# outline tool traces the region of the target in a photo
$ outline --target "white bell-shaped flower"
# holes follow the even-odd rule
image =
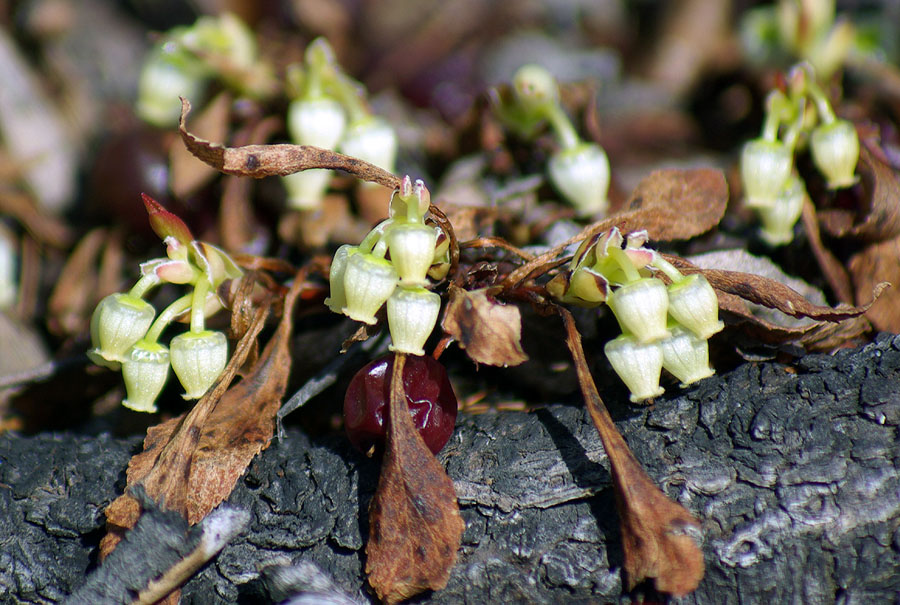
[[[706,278],[701,274],[692,274],[679,281],[668,286],[668,314],[680,324],[702,339],[707,339],[724,328],[724,323],[718,319],[718,297]]]
[[[102,299],[93,313],[90,326],[91,339],[94,347],[88,354],[93,362],[114,369],[118,369],[128,349],[145,335],[153,321],[156,312],[152,305],[138,297],[123,293],[114,293]]]
[[[856,166],[859,158],[860,146],[856,128],[847,120],[839,119],[827,124],[822,124],[815,129],[811,136],[810,147],[813,160],[820,172],[826,177],[829,189],[846,188],[857,182],[858,178],[855,174]]]
[[[790,149],[780,142],[761,139],[756,139],[747,143],[742,150],[740,166],[745,193],[746,204],[753,208],[768,207],[774,205],[778,196],[791,174],[792,168],[792,154]]]
[[[169,349],[159,343],[141,339],[130,348],[122,364],[122,372],[126,388],[126,397],[122,402],[124,406],[135,411],[151,413],[157,412],[156,401],[168,378],[170,363]]]
[[[622,335],[604,344],[604,351],[614,370],[631,392],[630,400],[635,403],[661,395],[665,390],[659,386],[660,375],[663,364],[663,353],[659,343],[640,343],[630,335]]]
[[[347,129],[341,144],[342,153],[367,161],[390,172],[394,171],[395,162],[398,146],[398,140],[394,128],[385,120],[376,116],[368,116],[368,117],[352,124]]]
[[[440,296],[421,287],[407,288],[401,286],[396,288],[387,301],[387,314],[392,343],[388,348],[392,351],[406,353],[414,355],[424,355],[424,345],[433,330],[437,320],[441,304]]]
[[[357,253],[349,256],[344,274],[344,290],[346,305],[341,311],[353,320],[373,325],[377,322],[375,315],[393,292],[398,282],[398,274],[392,264],[371,254]]]
[[[327,149],[335,149],[344,133],[346,125],[346,114],[338,102],[326,97],[310,99],[296,99],[289,104],[287,119],[288,130],[294,143],[302,145],[309,145]],[[283,182],[287,191],[288,206],[300,210],[318,209],[333,172],[323,169],[311,169],[283,177]]]
[[[409,286],[425,285],[427,273],[433,262],[437,237],[436,229],[421,223],[395,223],[388,227],[385,234],[385,239],[390,253],[391,261],[399,276],[401,284]]]
[[[803,181],[796,175],[792,175],[785,187],[779,195],[775,204],[770,208],[761,208],[757,210],[762,226],[760,235],[769,245],[776,246],[790,243],[794,236],[794,227],[802,212],[803,204],[806,193]]]
[[[684,387],[714,374],[714,370],[709,365],[708,343],[707,339],[699,338],[690,331],[680,326],[674,325],[670,329],[672,336],[660,342],[659,345],[663,354],[663,367],[682,382],[680,386]]]
[[[609,294],[607,301],[624,333],[631,333],[638,342],[649,343],[666,338],[670,335],[667,329],[668,294],[665,284],[659,279],[650,277],[640,279],[620,287]]]
[[[548,164],[548,168],[550,179],[556,188],[575,208],[580,215],[588,215],[605,214],[608,207],[608,200],[607,196],[610,183],[610,167],[607,155],[601,147],[592,143],[580,143],[574,147],[560,150],[553,155]]]
[[[346,271],[347,263],[349,256],[356,253],[359,247],[346,244],[339,247],[336,251],[331,264],[329,276],[330,296],[323,301],[330,310],[336,313],[342,313],[342,309],[346,306],[346,297],[344,287],[344,275]]]
[[[199,332],[187,332],[174,337],[170,344],[170,359],[173,370],[186,391],[182,398],[189,399],[197,399],[203,396],[221,374],[227,364],[228,354],[227,339],[222,332],[206,330]]]

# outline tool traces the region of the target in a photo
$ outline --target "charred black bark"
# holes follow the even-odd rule
[[[900,337],[882,335],[871,345],[831,356],[811,355],[790,366],[774,363],[748,364],[671,395],[617,424],[652,478],[703,523],[706,577],[685,603],[791,602],[895,602],[900,584]],[[458,563],[446,589],[419,599],[439,603],[529,602],[548,603],[616,600],[622,596],[621,550],[606,457],[584,409],[558,404],[530,414],[504,413],[461,417],[455,436],[440,455],[455,483],[467,526]],[[297,586],[320,592],[340,591],[352,599],[371,600],[363,578],[366,511],[377,481],[378,464],[359,456],[338,437],[313,441],[294,431],[285,440],[274,444],[253,462],[228,502],[251,512],[251,525],[184,587],[184,603],[267,602],[288,597]],[[103,531],[103,508],[123,487],[124,467],[140,441],[53,435],[28,438],[0,435],[0,602],[57,602],[84,583]]]

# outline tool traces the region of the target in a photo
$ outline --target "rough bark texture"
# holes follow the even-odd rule
[[[872,345],[830,356],[813,354],[790,366],[775,363],[747,364],[666,398],[617,424],[652,478],[703,522],[706,575],[698,590],[681,603],[795,602],[894,603],[900,588],[900,337],[882,335]],[[532,412],[461,416],[455,435],[440,456],[456,486],[466,524],[462,549],[446,589],[419,599],[439,603],[551,603],[617,600],[622,595],[621,550],[606,457],[583,408],[559,405]],[[340,591],[361,602],[372,599],[363,580],[366,511],[377,481],[378,463],[360,457],[338,437],[314,441],[294,431],[255,459],[228,501],[252,512],[251,526],[184,587],[182,603],[267,602],[285,593],[271,584],[279,566],[314,562]],[[102,509],[123,487],[124,466],[140,441],[50,434],[27,438],[0,435],[0,602],[57,602],[80,586],[92,566],[103,525]]]

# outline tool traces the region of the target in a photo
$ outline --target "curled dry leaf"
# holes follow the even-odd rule
[[[131,459],[127,472],[127,486],[142,484],[148,495],[167,509],[179,512],[191,523],[197,523],[230,494],[236,482],[254,456],[268,445],[274,430],[274,419],[285,391],[290,368],[289,340],[292,329],[291,310],[304,281],[299,275],[285,301],[285,311],[277,330],[246,378],[226,392],[230,382],[244,363],[265,323],[271,304],[264,304],[258,308],[249,329],[241,340],[217,385],[200,400],[188,414],[170,420],[148,430],[143,451]],[[140,508],[135,498],[125,494],[113,501],[106,510],[108,532],[101,544],[101,555],[106,556],[137,521]]]
[[[177,199],[185,199],[189,197],[213,178],[216,173],[212,167],[199,161],[184,147],[176,144],[171,146],[169,158],[171,174],[171,189]],[[209,102],[194,120],[194,126],[200,136],[214,140],[222,140],[227,136],[232,103],[231,95],[226,92],[222,92]]]
[[[701,538],[699,523],[684,507],[668,499],[645,472],[618,431],[605,407],[590,373],[573,316],[570,312],[561,307],[557,307],[565,323],[567,335],[566,340],[576,367],[579,384],[588,410],[609,458],[617,507],[620,517],[624,556],[624,564],[629,590],[646,579],[653,579],[657,590],[676,596],[683,596],[695,590],[704,574],[703,556],[698,544]]]
[[[445,586],[456,559],[465,525],[460,515],[452,482],[424,442],[414,425],[408,408],[401,378],[406,355],[397,354],[392,375],[386,451],[376,492],[370,508],[370,526],[366,569],[370,584],[385,603],[395,603],[426,590],[439,590]]]
[[[728,198],[727,184],[721,171],[707,168],[691,169],[671,169],[655,171],[640,182],[622,211],[590,225],[574,236],[512,271],[501,284],[505,288],[512,287],[529,278],[534,278],[556,266],[552,262],[570,246],[616,227],[623,233],[646,229],[650,238],[659,241],[666,241],[686,239],[702,234],[716,226],[724,214]]]
[[[877,329],[895,333],[900,332],[900,237],[871,245],[851,258],[848,265],[857,293],[857,297],[866,296],[867,292],[879,287],[882,282],[890,282],[894,286],[869,308],[866,316]]]
[[[257,178],[269,176],[284,176],[308,169],[319,168],[343,170],[363,180],[378,183],[392,189],[400,185],[400,178],[370,163],[329,150],[311,146],[286,144],[266,145],[249,145],[231,148],[202,139],[190,133],[186,128],[186,117],[192,107],[187,100],[182,99],[182,113],[179,124],[179,131],[186,147],[195,156],[220,171],[227,174]]]
[[[884,156],[874,140],[863,139],[858,167],[861,178],[861,206],[855,214],[841,209],[820,211],[820,221],[826,232],[835,237],[855,237],[870,241],[881,241],[894,238],[900,234],[900,174],[884,160]]]
[[[519,365],[528,359],[521,346],[521,316],[518,308],[513,305],[504,305],[488,298],[486,289],[468,291],[451,284],[449,291],[449,301],[441,324],[444,331],[454,337],[474,362],[503,367]]]
[[[847,271],[843,264],[823,245],[815,208],[808,196],[805,194],[802,211],[802,221],[810,247],[822,272],[838,301],[848,304],[854,303],[853,291]]]
[[[619,228],[623,232],[645,229],[651,239],[658,241],[685,240],[704,233],[718,224],[724,214],[728,198],[727,184],[721,171],[709,168],[685,169],[669,169],[655,171],[640,182],[621,211],[614,217],[626,223]]]

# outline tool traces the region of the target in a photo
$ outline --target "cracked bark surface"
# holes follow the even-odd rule
[[[789,602],[894,603],[900,587],[900,337],[881,335],[871,345],[830,355],[810,355],[791,364],[748,363],[687,390],[675,392],[616,424],[651,477],[703,523],[706,575],[697,591],[679,602],[690,603]],[[456,486],[466,526],[461,552],[447,588],[417,600],[436,603],[493,602],[561,603],[622,599],[621,550],[606,457],[585,410],[575,405],[553,405],[530,414],[506,412],[460,417],[455,435],[440,456]],[[314,562],[339,590],[360,601],[372,600],[363,578],[367,507],[377,482],[378,464],[359,455],[340,437],[313,440],[292,431],[284,441],[273,444],[253,462],[228,501],[251,512],[251,525],[184,587],[182,603],[269,602],[282,595],[271,580],[280,567],[301,562]],[[27,437],[0,435],[0,603],[58,602],[83,584],[103,531],[103,508],[123,488],[125,465],[141,438],[120,440],[62,434]]]

